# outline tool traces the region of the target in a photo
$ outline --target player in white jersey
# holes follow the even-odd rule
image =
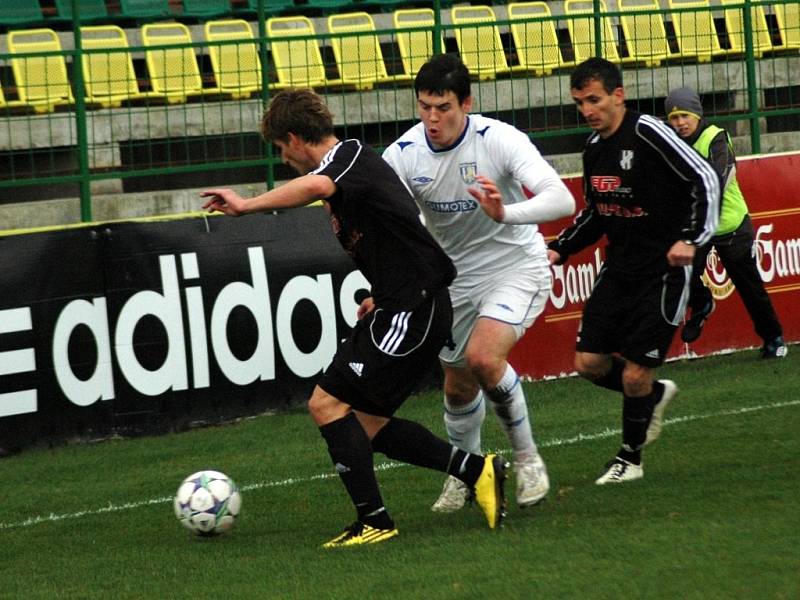
[[[543,310],[552,284],[544,241],[536,225],[570,215],[575,209],[574,199],[561,180],[524,133],[503,122],[469,112],[472,106],[469,71],[455,55],[436,55],[422,67],[414,80],[421,121],[385,150],[384,157],[410,189],[423,214],[426,225],[457,267],[458,274],[450,289],[454,310],[453,347],[445,347],[439,356],[445,373],[445,427],[452,443],[469,452],[480,449],[480,430],[485,414],[485,398],[489,399],[512,445],[518,504],[523,507],[538,503],[549,493],[548,473],[533,438],[526,401],[518,376],[507,360],[509,352]],[[468,488],[455,478],[448,478],[433,511],[448,512],[462,508],[468,496]]]

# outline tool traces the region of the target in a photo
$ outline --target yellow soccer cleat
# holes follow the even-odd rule
[[[363,523],[357,521],[345,528],[343,532],[322,546],[324,548],[330,548],[377,543],[383,542],[396,536],[400,533],[396,527],[389,529],[381,529],[375,528]]]
[[[474,487],[475,498],[485,515],[490,528],[494,529],[499,526],[506,513],[506,502],[504,492],[504,487],[506,476],[506,470],[509,465],[503,458],[494,454],[488,454],[484,459],[484,465],[481,473]]]

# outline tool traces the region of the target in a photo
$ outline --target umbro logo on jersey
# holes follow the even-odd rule
[[[417,177],[411,178],[413,182],[424,185],[430,183],[434,181],[432,178],[425,176],[419,176]]]
[[[349,365],[352,370],[360,377],[362,376],[363,369],[364,367],[363,363],[355,362],[350,362]]]
[[[659,359],[660,357],[660,353],[658,349],[654,349],[646,353],[645,356],[651,358],[655,359]]]

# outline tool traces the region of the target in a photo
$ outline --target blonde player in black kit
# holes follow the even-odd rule
[[[359,322],[340,346],[309,400],[309,410],[319,428],[335,467],[356,508],[357,520],[323,547],[334,547],[383,542],[399,533],[383,502],[373,470],[373,449],[393,459],[451,474],[472,488],[491,528],[496,528],[504,515],[505,462],[500,456],[469,454],[437,437],[419,424],[392,416],[410,393],[420,373],[433,363],[450,335],[452,309],[447,287],[456,275],[452,262],[422,225],[415,203],[393,170],[370,148],[354,139],[340,141],[334,134],[332,117],[322,98],[310,89],[285,90],[274,96],[262,120],[261,131],[265,139],[273,141],[280,150],[282,160],[302,176],[253,198],[244,199],[230,189],[211,189],[201,193],[207,199],[202,208],[235,216],[247,213],[303,206],[322,198],[328,210],[334,234],[371,284],[371,296],[362,301],[358,311]]]
[[[621,72],[613,63],[594,57],[578,65],[571,76],[571,97],[593,131],[583,153],[583,176],[586,207],[576,218],[574,223],[549,244],[548,254],[551,264],[562,264],[570,256],[606,236],[606,258],[584,309],[576,346],[575,367],[579,374],[593,383],[623,393],[622,446],[596,481],[598,485],[630,481],[643,477],[641,453],[644,446],[659,437],[665,407],[677,392],[677,386],[670,380],[654,381],[655,369],[662,364],[676,330],[687,307],[695,246],[707,243],[716,229],[719,210],[719,181],[713,169],[660,120],[626,108]]]

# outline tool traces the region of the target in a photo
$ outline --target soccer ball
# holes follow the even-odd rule
[[[185,527],[198,535],[207,536],[217,535],[230,530],[241,509],[241,495],[235,483],[223,473],[211,470],[203,470],[188,476],[180,485],[174,498],[174,508],[176,516]]]

